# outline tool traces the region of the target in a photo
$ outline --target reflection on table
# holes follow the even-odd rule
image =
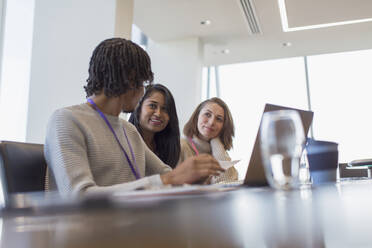
[[[1,247],[106,247],[308,247],[369,247],[372,243],[370,232],[372,228],[372,180],[348,180],[339,183],[289,191],[275,191],[269,188],[241,188],[229,191],[203,192],[173,196],[165,196],[118,197],[109,200],[97,198],[57,207],[47,207],[31,209],[2,211],[1,224]]]

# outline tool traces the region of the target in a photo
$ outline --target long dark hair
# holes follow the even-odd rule
[[[160,132],[155,133],[154,138],[156,149],[155,154],[166,164],[173,168],[175,168],[179,159],[180,151],[180,136],[179,123],[174,99],[170,91],[164,86],[160,84],[154,84],[146,87],[146,90],[144,95],[139,102],[136,108],[129,118],[129,122],[135,125],[140,134],[143,136],[142,129],[140,125],[140,118],[142,106],[144,101],[154,92],[158,92],[162,93],[165,99],[165,106],[167,110],[169,117],[169,121],[166,127]]]
[[[87,84],[84,88],[88,97],[102,92],[109,97],[113,97],[121,95],[130,89],[142,87],[144,83],[151,83],[153,80],[153,73],[151,69],[151,60],[147,53],[138,45],[129,40],[121,38],[111,38],[103,41],[95,48],[91,57],[89,67],[89,76],[87,80]]]

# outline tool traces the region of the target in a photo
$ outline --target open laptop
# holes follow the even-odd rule
[[[264,186],[268,185],[265,175],[262,158],[261,159],[260,142],[260,131],[262,120],[262,116],[259,128],[257,132],[256,138],[253,149],[251,155],[243,185],[250,186]],[[270,104],[266,104],[263,113],[272,111],[281,110],[294,110],[298,112],[301,118],[302,123],[304,128],[305,135],[306,137],[313,119],[313,112],[281,106]]]

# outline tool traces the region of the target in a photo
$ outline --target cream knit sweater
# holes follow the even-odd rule
[[[204,153],[211,154],[216,160],[223,161],[231,161],[231,159],[224,148],[224,146],[219,138],[215,138],[207,142],[202,140],[195,136],[194,135],[192,139],[199,153],[200,154]],[[212,177],[212,183],[229,182],[238,180],[238,173],[235,167],[231,167],[224,172],[224,173],[217,177]],[[181,138],[181,149],[180,158],[178,164],[182,162],[189,157],[197,155],[196,154],[187,138]]]
[[[123,153],[109,128],[96,111],[86,104],[81,104],[57,110],[50,118],[47,130],[44,152],[48,168],[46,187],[50,190],[58,190],[62,196],[68,196],[85,192],[106,192],[132,190],[140,187],[163,186],[159,175],[172,170],[165,164],[148,148],[134,126],[126,121],[116,116],[106,116],[131,160],[133,161],[123,129],[124,127],[134,152],[141,179],[136,180]]]

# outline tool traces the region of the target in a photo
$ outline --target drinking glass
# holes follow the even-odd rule
[[[305,144],[305,148],[303,150],[302,155],[300,160],[299,173],[299,179],[300,183],[304,185],[308,185],[312,184],[311,180],[309,167],[308,154],[307,149]]]
[[[264,164],[265,172],[268,182],[273,188],[286,190],[299,186],[299,172],[300,160],[305,141],[304,129],[298,112],[294,110],[279,110],[264,113],[262,120],[260,134],[260,142],[262,159]]]

